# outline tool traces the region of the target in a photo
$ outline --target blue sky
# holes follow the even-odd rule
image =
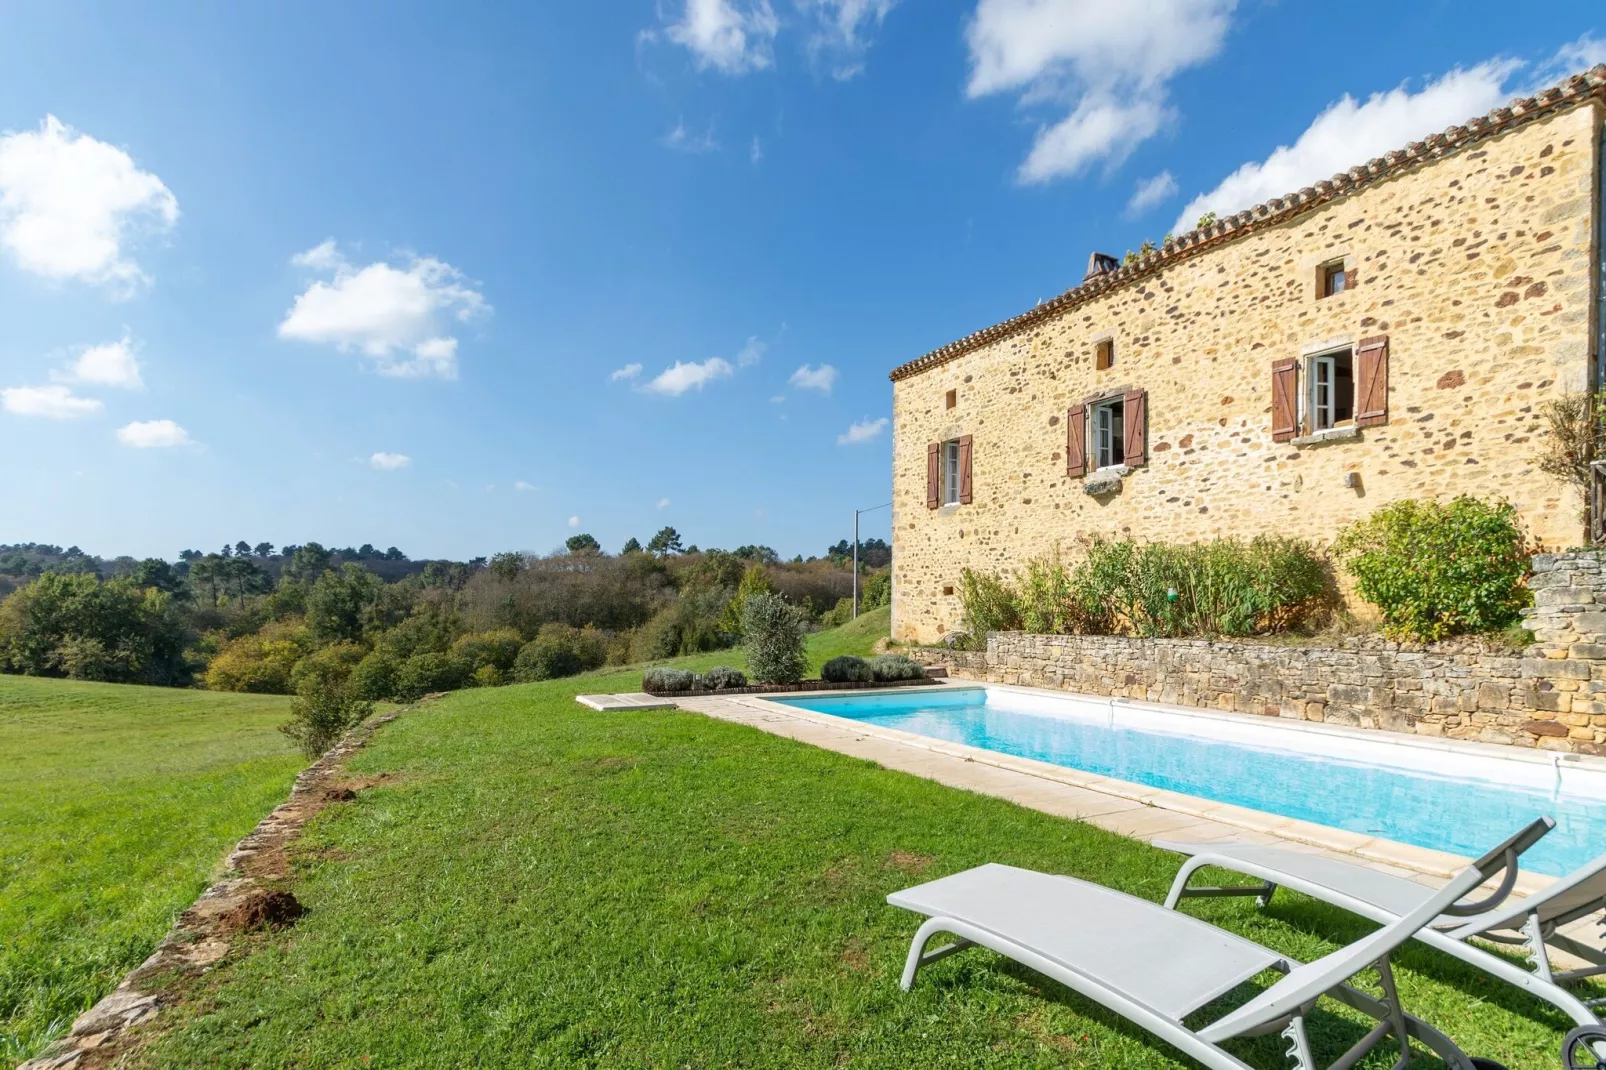
[[[611,549],[669,523],[702,547],[761,543],[812,555],[851,533],[851,510],[890,498],[890,368],[1078,282],[1091,249],[1120,254],[1209,208],[1248,208],[1606,58],[1606,16],[1594,1],[1524,8],[1468,2],[1305,4],[1220,0],[622,0],[534,5],[339,3],[93,5],[56,0],[10,4],[0,14],[0,456],[0,541],[74,542],[95,553],[169,556],[234,540],[398,545],[415,557],[551,549],[582,529]],[[884,512],[866,517],[865,535],[887,535]]]

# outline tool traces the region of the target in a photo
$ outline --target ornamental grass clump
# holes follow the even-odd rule
[[[742,632],[749,670],[754,681],[767,684],[794,684],[802,678],[806,665],[802,614],[775,594],[757,594],[746,599],[742,611]]]
[[[642,685],[644,691],[655,693],[690,690],[696,683],[695,673],[684,670],[666,667],[652,667],[644,671]]]
[[[871,665],[863,658],[852,655],[841,655],[826,662],[821,670],[821,679],[831,683],[868,683],[874,681],[874,674]]]
[[[1342,529],[1334,545],[1335,554],[1355,580],[1358,594],[1381,611],[1385,633],[1392,638],[1432,642],[1456,634],[1497,632],[1515,622],[1531,597],[1524,583],[1532,558],[1514,506],[1504,501],[1488,502],[1469,496],[1460,496],[1447,503],[1426,499],[1397,501]]]
[[[701,687],[711,690],[741,688],[747,686],[747,680],[745,674],[739,670],[725,666],[716,666],[701,674],[698,679],[698,683]]]
[[[905,656],[894,654],[883,654],[869,660],[869,666],[877,682],[888,682],[921,679],[926,679],[925,667]]]

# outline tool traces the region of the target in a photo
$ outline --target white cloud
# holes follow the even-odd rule
[[[170,419],[132,422],[116,431],[116,436],[123,445],[133,448],[165,448],[189,445],[194,443],[185,429]]]
[[[578,528],[581,522],[580,517],[576,515],[577,516],[570,516],[567,522],[569,527],[572,529]]]
[[[830,393],[838,376],[837,370],[831,364],[823,364],[816,368],[806,363],[797,369],[790,377],[789,382],[794,388],[817,390],[824,393]]]
[[[17,387],[0,389],[0,407],[16,415],[36,416],[54,419],[71,419],[95,414],[102,410],[103,404],[100,400],[75,396],[67,386],[54,385],[34,387]]]
[[[523,480],[515,481],[514,487],[516,491],[523,492],[532,492],[537,490],[537,487]]]
[[[59,382],[93,384],[135,390],[144,389],[133,341],[126,335],[120,341],[85,347],[66,372],[54,372],[51,376]]]
[[[898,0],[798,0],[798,8],[815,23],[806,45],[812,57],[829,59],[833,77],[847,81],[863,71],[865,54],[870,46],[865,34],[867,30],[878,29]]]
[[[1539,83],[1531,88],[1536,89],[1591,68],[1596,65],[1606,63],[1606,40],[1597,39],[1587,32],[1576,40],[1560,48],[1557,53],[1535,73]]]
[[[380,451],[372,454],[368,463],[375,469],[387,471],[395,471],[409,466],[412,462],[411,457],[402,453]]]
[[[693,155],[715,151],[720,147],[715,137],[712,124],[701,134],[693,134],[688,130],[683,121],[677,121],[676,125],[660,140],[660,144],[671,150]]]
[[[756,165],[762,161],[764,157],[762,145],[760,138],[755,135],[750,144],[749,155],[750,163]]]
[[[400,267],[380,261],[354,269],[329,240],[291,259],[297,265],[332,277],[312,282],[296,299],[277,331],[282,338],[334,345],[341,352],[359,352],[372,360],[379,374],[404,378],[457,378],[457,339],[446,332],[448,323],[464,323],[491,312],[491,307],[458,270],[440,260],[415,256]]]
[[[642,363],[632,362],[610,373],[610,380],[615,382],[633,380],[641,374],[643,367]]]
[[[1413,92],[1403,84],[1387,92],[1375,93],[1362,104],[1347,94],[1320,114],[1291,146],[1279,146],[1263,161],[1245,163],[1213,189],[1194,198],[1180,213],[1173,228],[1177,234],[1193,229],[1198,219],[1208,211],[1225,216],[1292,192],[1488,111],[1504,102],[1508,94],[1504,84],[1521,65],[1513,60],[1491,60],[1466,70],[1456,69]]]
[[[749,367],[758,364],[768,348],[768,344],[762,341],[756,336],[750,336],[737,355],[737,367]]]
[[[1135,216],[1175,196],[1178,191],[1178,186],[1170,171],[1166,170],[1150,178],[1139,180],[1134,193],[1128,203],[1127,214]]]
[[[139,234],[167,231],[180,215],[176,199],[156,175],[140,170],[124,150],[73,130],[51,114],[36,131],[0,134],[0,243],[23,269],[51,279],[80,281],[110,286],[115,296],[127,296],[148,279],[125,247]]]
[[[667,25],[665,32],[669,40],[686,48],[691,52],[698,70],[712,68],[730,76],[773,66],[773,43],[779,28],[779,22],[768,0],[686,0],[681,20]]]
[[[659,499],[655,507],[660,510],[666,509],[670,506],[671,502],[667,496]]]
[[[700,390],[706,384],[717,379],[730,377],[735,371],[730,363],[719,357],[712,357],[700,363],[690,362],[677,362],[642,387],[643,390],[668,396],[678,396],[694,388]]]
[[[878,437],[885,430],[889,423],[889,419],[884,417],[873,420],[865,419],[852,424],[847,431],[837,437],[837,445],[858,444],[868,442]]]
[[[1102,0],[980,0],[966,33],[972,67],[967,90],[972,99],[1000,92],[1019,92],[1023,104],[1053,103],[1070,109],[1066,118],[1040,130],[1018,176],[1028,184],[1074,175],[1101,158],[1113,166],[1176,118],[1168,102],[1168,82],[1178,73],[1213,57],[1220,51],[1237,0],[1126,0],[1118,4]]]

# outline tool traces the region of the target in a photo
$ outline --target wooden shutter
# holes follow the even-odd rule
[[[932,443],[928,445],[927,462],[927,488],[926,505],[928,509],[937,509],[940,503],[940,443]]]
[[[1146,391],[1131,391],[1123,396],[1123,463],[1130,467],[1146,464],[1147,421],[1146,404]]]
[[[972,500],[972,439],[970,435],[959,437],[959,463],[960,475],[959,504],[970,504]]]
[[[1066,417],[1067,429],[1066,460],[1068,476],[1079,477],[1084,475],[1087,467],[1086,458],[1086,431],[1087,411],[1085,407],[1078,406],[1069,410]]]
[[[1272,363],[1272,437],[1275,442],[1285,442],[1295,437],[1298,431],[1298,362],[1294,358]]]
[[[1388,336],[1377,336],[1360,341],[1356,353],[1356,379],[1355,424],[1359,427],[1387,424],[1388,418]]]

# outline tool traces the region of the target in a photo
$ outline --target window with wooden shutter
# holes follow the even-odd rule
[[[1130,467],[1146,464],[1146,391],[1132,391],[1125,394],[1123,400],[1123,463]]]
[[[970,504],[972,500],[972,439],[970,435],[959,437],[959,491],[958,500],[960,504]]]
[[[1275,442],[1289,441],[1298,434],[1298,363],[1294,358],[1272,363],[1272,437]]]
[[[939,507],[940,487],[940,443],[930,443],[928,447],[927,462],[927,488],[926,505],[928,509],[935,509]]]
[[[1388,336],[1378,336],[1362,340],[1357,347],[1355,358],[1357,370],[1356,379],[1355,424],[1362,427],[1386,424],[1388,420]]]
[[[1067,412],[1067,437],[1066,452],[1068,476],[1075,477],[1083,476],[1087,469],[1086,450],[1087,444],[1086,437],[1087,411],[1085,407],[1079,406],[1071,409]]]

